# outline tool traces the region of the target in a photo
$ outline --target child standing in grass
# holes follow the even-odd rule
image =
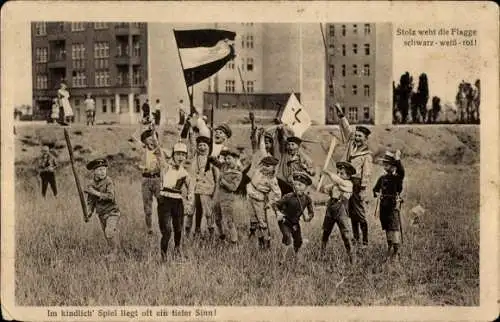
[[[266,249],[270,248],[270,235],[267,217],[267,211],[271,204],[277,201],[281,198],[281,193],[276,176],[276,167],[279,162],[279,160],[271,156],[266,156],[260,161],[259,166],[251,178],[251,182],[247,184],[246,189],[248,199],[252,207],[252,214],[250,220],[250,236],[254,235],[257,230],[258,234],[259,246]]]
[[[88,195],[87,199],[88,217],[90,217],[95,212],[98,217],[110,250],[110,252],[106,257],[111,260],[116,257],[118,250],[118,229],[117,227],[120,216],[119,208],[116,202],[114,185],[112,180],[107,174],[108,163],[107,163],[106,159],[97,159],[87,163],[87,169],[93,172],[93,181],[87,188],[85,191]]]
[[[45,197],[49,183],[54,196],[57,196],[57,187],[55,175],[55,171],[57,164],[55,156],[51,153],[48,145],[43,145],[41,149],[42,154],[37,161],[37,168],[41,179],[42,187],[42,196]]]
[[[393,154],[387,151],[381,160],[383,164],[386,173],[379,178],[373,190],[374,198],[380,198],[380,219],[382,228],[386,233],[388,248],[387,258],[392,261],[399,258],[399,248],[401,241],[401,231],[400,212],[398,208],[398,204],[400,200],[400,194],[403,188],[403,182],[405,174],[404,168],[400,159],[402,153],[398,150]]]
[[[221,172],[219,182],[219,187],[218,202],[220,206],[220,212],[216,212],[216,223],[219,229],[221,241],[226,239],[226,233],[229,234],[229,238],[232,243],[236,243],[238,241],[238,237],[234,219],[234,211],[233,209],[236,196],[235,192],[237,189],[242,179],[242,173],[237,164],[239,158],[239,154],[237,150],[232,148],[227,148],[229,149],[221,151],[221,156],[224,157],[224,163],[221,168]]]
[[[309,195],[306,194],[306,188],[312,184],[312,180],[306,173],[300,172],[296,172],[292,174],[292,182],[294,191],[285,195],[271,206],[276,213],[278,224],[282,234],[282,243],[285,245],[283,257],[282,261],[283,261],[293,240],[293,247],[296,258],[303,241],[302,238],[300,223],[300,218],[304,216],[304,221],[308,222],[312,220],[314,216],[314,211],[312,201]],[[304,209],[307,209],[308,214],[307,218],[304,214]]]
[[[350,225],[348,211],[348,207],[349,199],[352,194],[353,184],[350,179],[356,172],[355,168],[348,162],[336,162],[337,174],[328,171],[324,171],[323,174],[329,177],[334,184],[327,185],[321,188],[322,192],[329,194],[330,198],[327,205],[325,217],[323,223],[323,231],[321,249],[321,253],[324,254],[326,249],[327,243],[335,224],[337,224],[339,228],[343,242],[349,258],[349,262],[352,263],[353,261],[351,249],[352,249],[352,235],[350,229]]]

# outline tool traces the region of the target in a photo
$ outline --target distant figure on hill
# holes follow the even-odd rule
[[[143,122],[149,122],[150,118],[150,113],[151,113],[149,104],[149,100],[147,98],[146,101],[142,104],[142,109],[143,115],[142,113]]]
[[[155,109],[154,114],[154,121],[156,126],[158,126],[160,125],[161,117],[161,112],[162,106],[159,99],[156,99]]]
[[[95,106],[95,102],[90,93],[88,93],[86,98],[84,102],[86,114],[86,122],[87,126],[92,125],[92,127],[95,123],[95,115],[96,111]]]

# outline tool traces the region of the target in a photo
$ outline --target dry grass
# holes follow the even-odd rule
[[[110,173],[116,184],[118,200],[123,216],[120,226],[122,254],[117,262],[107,263],[102,256],[106,251],[104,239],[96,218],[86,225],[82,219],[76,190],[69,167],[64,167],[58,174],[59,195],[57,199],[49,197],[45,200],[40,196],[38,182],[18,163],[16,191],[16,296],[18,305],[300,305],[458,305],[470,306],[479,304],[479,166],[449,165],[413,158],[405,160],[408,174],[405,190],[404,221],[405,237],[401,267],[391,269],[381,264],[385,250],[385,237],[373,212],[374,202],[368,210],[371,245],[359,258],[359,263],[353,267],[346,266],[343,246],[337,228],[330,239],[328,260],[317,259],[324,208],[316,207],[316,218],[310,223],[302,223],[304,235],[311,241],[304,246],[302,264],[279,266],[276,258],[280,248],[280,237],[276,222],[272,222],[273,243],[270,252],[259,252],[256,243],[247,241],[248,206],[241,200],[235,208],[241,241],[237,248],[184,239],[184,249],[189,258],[185,263],[159,264],[159,231],[152,237],[145,235],[139,174],[124,161],[113,161]],[[408,210],[419,203],[429,211],[418,226],[412,225]],[[89,179],[83,164],[78,164],[82,179]],[[88,144],[74,137],[75,142],[86,148]],[[81,140],[90,140],[88,132],[84,132]],[[380,174],[380,168],[375,168],[376,175]],[[99,143],[91,142],[94,149]]]

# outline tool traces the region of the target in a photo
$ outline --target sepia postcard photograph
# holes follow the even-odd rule
[[[391,320],[494,320],[499,315],[499,150],[498,7],[491,2],[245,1],[145,1],[21,1],[5,3],[1,10],[1,138],[2,204],[1,311],[4,320],[37,321],[282,321]]]

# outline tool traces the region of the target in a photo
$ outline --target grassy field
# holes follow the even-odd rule
[[[478,129],[437,128],[419,129],[376,129],[371,143],[377,152],[383,146],[404,147],[407,176],[405,188],[403,215],[405,233],[401,267],[391,268],[382,264],[385,248],[385,238],[378,221],[373,215],[375,203],[371,202],[368,212],[371,242],[368,249],[359,254],[358,263],[353,267],[345,265],[345,253],[337,228],[331,236],[326,260],[318,258],[324,208],[316,207],[316,216],[312,223],[302,223],[304,235],[310,241],[303,247],[302,260],[299,264],[278,265],[277,257],[280,247],[280,237],[276,222],[272,221],[273,248],[266,252],[259,251],[256,244],[247,240],[248,205],[241,199],[236,208],[240,244],[233,248],[216,243],[210,244],[200,240],[184,239],[184,250],[189,259],[183,263],[159,264],[159,233],[154,216],[155,236],[145,234],[140,193],[140,174],[129,164],[137,159],[137,153],[123,139],[134,130],[102,127],[91,130],[72,128],[73,144],[81,146],[77,155],[83,161],[99,155],[111,155],[110,174],[116,185],[118,200],[123,216],[120,224],[122,253],[116,262],[108,263],[101,257],[106,251],[104,238],[96,217],[84,224],[70,168],[66,164],[67,152],[59,149],[63,167],[58,173],[58,186],[60,193],[57,199],[49,195],[45,201],[41,196],[39,184],[30,169],[31,159],[38,148],[35,142],[50,139],[61,143],[62,135],[60,128],[28,128],[19,129],[16,139],[16,297],[18,305],[321,305],[479,305],[479,194]],[[419,204],[428,210],[418,224],[414,224],[409,209]],[[320,146],[308,147],[318,166],[322,165],[325,150]],[[247,129],[235,129],[235,140],[243,141],[247,134]],[[330,128],[308,134],[312,137],[326,139]],[[78,168],[83,182],[90,179],[80,162]],[[380,167],[375,166],[373,182],[381,173]],[[440,137],[434,143],[426,139]],[[428,143],[423,150],[421,140]],[[113,140],[101,140],[106,136]]]

